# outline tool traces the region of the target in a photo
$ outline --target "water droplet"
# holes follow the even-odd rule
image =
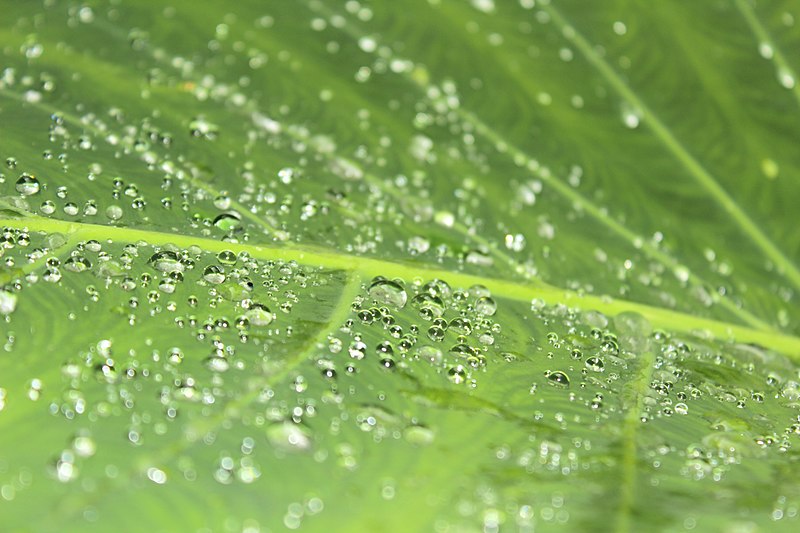
[[[275,316],[270,310],[269,308],[262,304],[253,303],[244,315],[252,326],[263,327],[269,325],[274,320]]]
[[[604,372],[604,363],[602,359],[598,357],[589,357],[585,362],[585,366],[590,370],[597,372]]]
[[[123,211],[121,207],[114,205],[108,206],[105,212],[106,216],[110,220],[115,221],[121,219],[123,215]]]
[[[203,275],[203,279],[209,283],[214,284],[219,284],[225,282],[226,276],[223,269],[216,265],[208,265],[204,270]]]
[[[96,443],[90,436],[79,436],[74,439],[72,446],[73,449],[77,455],[84,458],[93,456],[96,451]]]
[[[189,127],[191,136],[200,137],[210,140],[212,140],[216,138],[219,132],[219,127],[215,124],[210,122],[203,117],[197,117],[190,122]]]
[[[18,298],[17,295],[7,291],[0,290],[0,315],[9,315],[15,310],[17,303]]]
[[[241,218],[239,214],[231,211],[231,212],[222,213],[215,218],[213,222],[214,226],[226,232],[234,232],[242,229]]]
[[[564,387],[568,387],[570,383],[569,376],[568,378],[567,374],[561,371],[545,371],[545,376],[551,384],[558,386]]]
[[[448,283],[442,280],[434,279],[423,286],[420,293],[426,293],[432,297],[445,300],[451,297],[452,290]]]
[[[228,266],[234,265],[237,261],[237,256],[233,251],[227,250],[220,251],[217,256],[217,259],[220,264]]]
[[[777,76],[780,83],[784,88],[789,89],[793,89],[796,84],[796,80],[792,72],[788,68],[780,67],[777,72]]]
[[[216,353],[205,359],[206,367],[210,370],[214,372],[225,372],[230,368],[230,364],[226,357],[218,355]]]
[[[25,196],[33,195],[39,192],[41,187],[40,183],[36,177],[27,173],[23,173],[16,182],[15,189],[21,194]]]
[[[461,365],[457,365],[448,369],[448,378],[452,383],[459,384],[463,383],[467,378],[467,372],[465,368]]]
[[[491,297],[487,296],[482,296],[476,300],[475,307],[476,312],[485,316],[493,316],[496,312],[497,308],[497,304]]]
[[[176,252],[165,250],[153,254],[149,260],[150,265],[155,269],[161,272],[167,273],[176,272],[183,272],[186,268],[180,261]]]
[[[400,309],[405,306],[408,297],[406,291],[400,283],[380,277],[376,277],[370,285],[368,291],[369,297],[380,305],[385,305]]]
[[[54,202],[50,200],[47,200],[41,203],[40,210],[41,213],[47,215],[52,214],[56,211],[56,206]]]
[[[449,324],[449,329],[460,335],[470,335],[472,331],[472,325],[469,319],[461,317],[459,317],[452,320]]]
[[[411,444],[419,446],[431,444],[434,440],[435,434],[431,429],[420,425],[411,425],[404,429],[403,434],[404,439]]]
[[[64,268],[69,271],[74,272],[83,272],[91,268],[91,264],[88,259],[81,257],[75,257],[75,256],[67,259],[64,264]]]
[[[360,360],[364,358],[366,354],[367,349],[367,345],[360,341],[355,341],[349,346],[348,351],[349,355],[354,359]]]
[[[312,435],[309,429],[302,425],[289,421],[284,421],[271,424],[266,430],[266,435],[268,440],[273,447],[284,452],[305,452],[310,450],[313,444]]]
[[[445,336],[445,330],[439,326],[433,325],[428,329],[427,333],[429,338],[434,341],[441,341]]]
[[[444,314],[445,305],[441,298],[437,296],[432,296],[427,293],[421,293],[412,298],[411,303],[412,307],[418,310],[420,317],[429,320],[440,317]]]
[[[421,359],[429,362],[435,365],[441,363],[443,356],[442,351],[435,347],[425,345],[416,350],[416,355]]]

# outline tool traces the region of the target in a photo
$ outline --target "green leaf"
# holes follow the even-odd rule
[[[366,2],[325,0],[204,4],[179,0],[163,6],[147,2],[8,3],[2,7],[0,91],[0,261],[0,515],[7,531],[271,531],[285,528],[327,531],[656,531],[796,531],[799,502],[800,233],[796,229],[800,87],[797,82],[798,10],[794,2],[579,2],[572,0]]]

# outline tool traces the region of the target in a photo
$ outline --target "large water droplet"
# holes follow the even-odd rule
[[[385,305],[397,308],[403,308],[407,301],[408,296],[405,290],[400,283],[380,277],[376,277],[372,282],[368,290],[369,297],[375,301],[380,305]]]
[[[203,279],[207,282],[213,284],[219,284],[225,282],[226,276],[223,269],[216,265],[208,265],[204,270],[203,275]]]
[[[224,231],[229,232],[237,231],[242,228],[241,222],[241,218],[239,214],[231,211],[231,212],[222,213],[215,218],[213,222],[214,226]]]
[[[255,303],[251,305],[245,315],[251,325],[261,327],[269,325],[274,319],[274,315],[269,308],[262,304]]]
[[[27,173],[23,173],[16,182],[15,189],[21,194],[25,196],[33,195],[39,192],[41,187],[40,183],[36,177]]]
[[[182,272],[185,270],[185,266],[180,261],[178,256],[174,251],[165,250],[156,253],[152,255],[149,261],[152,267],[159,271],[167,273],[176,272]]]
[[[551,384],[563,387],[568,387],[570,383],[569,376],[568,378],[567,374],[561,371],[548,371],[544,374]]]

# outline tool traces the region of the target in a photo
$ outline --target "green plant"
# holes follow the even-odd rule
[[[0,513],[8,531],[153,531],[362,530],[795,531],[800,497],[797,476],[800,322],[796,309],[800,279],[796,217],[800,90],[789,50],[798,47],[797,8],[790,2],[604,2],[601,7],[573,1],[249,2],[201,6],[180,0],[164,7],[145,2],[11,4],[3,5],[0,151],[6,163],[0,175],[0,342]]]

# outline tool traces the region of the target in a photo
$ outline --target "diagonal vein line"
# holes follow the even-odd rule
[[[227,419],[235,415],[243,408],[248,406],[258,398],[266,387],[273,387],[288,376],[300,365],[307,360],[311,355],[331,334],[343,324],[352,311],[351,305],[361,289],[362,280],[358,273],[352,272],[346,272],[346,282],[336,305],[330,314],[326,323],[308,343],[294,355],[287,359],[281,368],[258,382],[250,392],[226,404],[223,410],[215,416],[201,419],[195,426],[191,428],[190,432],[199,437],[217,428]],[[162,461],[166,461],[175,456],[194,442],[185,438],[178,448],[171,450],[167,457],[158,457]]]
[[[644,422],[640,419],[645,408],[645,401],[655,367],[656,359],[655,353],[651,348],[637,357],[639,365],[635,373],[635,377],[628,390],[630,403],[624,417],[622,430],[621,471],[622,475],[620,500],[615,531],[619,533],[627,533],[631,531],[631,520],[636,500],[636,487],[638,475],[638,454],[637,433]]]
[[[405,210],[415,201],[401,190],[389,186],[375,174],[368,171],[361,165],[350,158],[338,154],[334,151],[321,150],[317,144],[309,141],[312,135],[304,132],[305,128],[301,128],[291,124],[281,124],[278,135],[282,134],[291,139],[302,142],[319,156],[332,163],[343,163],[350,167],[359,171],[364,180],[392,198],[401,204]],[[467,226],[462,223],[455,221],[449,228],[478,246],[486,249],[491,256],[508,266],[513,274],[517,274],[526,279],[533,279],[533,275],[527,270],[521,262],[487,239],[471,231]],[[167,60],[169,53],[162,55],[154,53],[153,47],[147,44],[141,48],[152,60],[168,68],[179,71],[184,78],[191,77],[194,81],[202,80],[204,76],[198,69],[193,69],[190,75],[180,71],[173,62]],[[253,122],[258,122],[254,117],[261,115],[261,110],[255,101],[250,100],[247,106],[233,109],[239,114],[248,114]],[[107,23],[103,23],[96,26],[116,38],[126,37],[117,27]],[[363,214],[349,209],[345,214],[364,222]]]
[[[690,174],[709,194],[774,264],[777,270],[787,278],[796,288],[800,289],[800,269],[786,256],[778,248],[772,241],[750,218],[709,172],[676,138],[670,130],[658,117],[636,94],[603,57],[599,55],[585,37],[573,27],[557,9],[550,4],[544,4],[540,7],[547,12],[564,37],[578,48],[587,61],[594,66],[617,93],[632,106],[641,112],[643,123],[647,125],[665,147],[686,169]]]
[[[647,256],[665,265],[673,272],[686,267],[673,257],[657,248],[626,227],[609,216],[605,211],[579,192],[554,176],[524,151],[507,140],[496,130],[484,122],[476,115],[461,107],[457,107],[453,110],[464,120],[474,127],[475,131],[496,146],[503,146],[503,152],[516,161],[521,161],[525,168],[550,186],[557,192],[634,246],[641,249]],[[721,296],[714,301],[750,326],[767,331],[777,331],[775,327],[742,308],[725,296]],[[426,80],[429,76],[411,72],[405,74],[406,78],[419,88],[428,98],[428,91],[431,87]],[[356,40],[367,35],[345,18],[346,23],[339,28]],[[310,9],[329,17],[336,14],[320,2],[313,0],[307,2]],[[698,274],[691,272],[687,283],[692,287],[703,287],[708,284]],[[424,67],[417,65],[417,72],[424,71]],[[798,272],[798,287],[800,287],[800,272]],[[634,244],[641,242],[641,247]]]
[[[338,301],[328,318],[326,325],[320,328],[315,336],[293,356],[288,359],[280,370],[265,377],[246,394],[229,402],[214,416],[202,418],[185,432],[199,438],[207,433],[220,428],[225,421],[238,415],[241,409],[248,406],[258,398],[266,387],[272,387],[284,379],[301,364],[309,358],[319,344],[323,343],[332,332],[342,325],[352,311],[351,304],[361,289],[361,278],[353,272],[346,272],[346,282]],[[132,478],[150,467],[164,465],[198,442],[197,439],[182,438],[175,445],[163,448],[157,454],[144,458],[126,476]],[[79,501],[70,501],[71,508],[65,511],[71,514],[79,512],[92,503],[97,501],[114,488],[105,486],[104,490],[95,490]]]
[[[797,73],[792,68],[781,51],[776,45],[770,34],[762,24],[751,5],[745,0],[735,0],[735,5],[756,37],[759,41],[759,47],[763,44],[770,47],[771,56],[763,56],[770,59],[774,62],[778,79],[782,86],[791,90],[799,105],[800,103],[800,85],[798,81]]]
[[[236,253],[246,252],[256,259],[291,261],[332,270],[342,270],[369,276],[395,277],[407,280],[441,278],[463,287],[479,284],[486,286],[493,295],[513,301],[528,303],[537,298],[552,306],[561,304],[587,310],[596,310],[612,315],[627,311],[639,313],[653,324],[665,329],[740,343],[754,343],[782,353],[795,361],[800,361],[800,338],[794,336],[691,315],[686,313],[603,296],[589,295],[552,286],[536,279],[522,282],[472,275],[418,263],[389,261],[375,258],[350,255],[338,250],[312,246],[298,246],[259,245],[225,242],[187,235],[66,221],[35,216],[27,218],[0,219],[0,227],[14,228],[51,233],[58,232],[88,240],[135,242],[143,241],[153,246],[175,245],[183,247],[198,246],[209,252],[232,251]]]

